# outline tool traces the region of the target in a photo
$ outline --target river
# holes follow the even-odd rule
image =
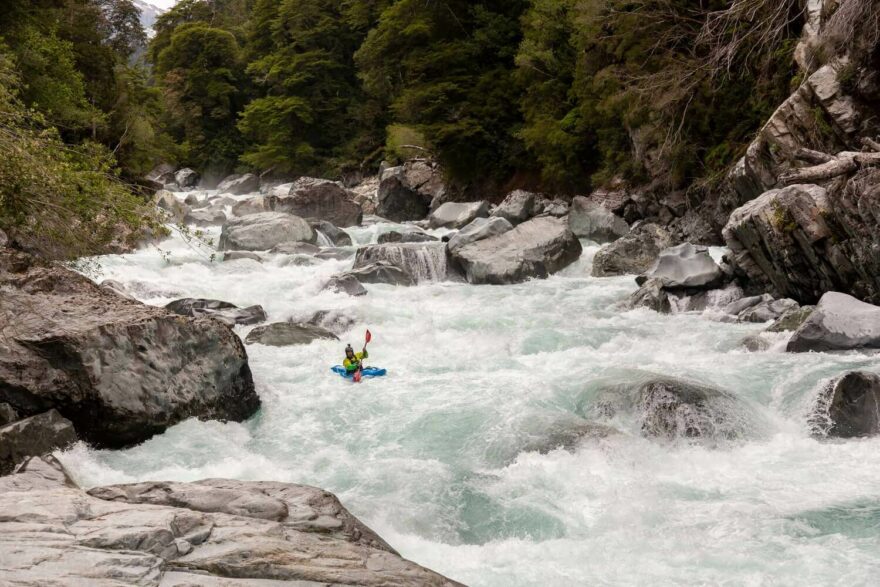
[[[95,259],[101,278],[121,281],[145,303],[161,305],[180,297],[202,297],[264,307],[271,322],[307,318],[317,311],[334,310],[356,322],[340,339],[284,348],[249,345],[247,351],[263,410],[245,424],[187,421],[139,446],[120,451],[92,450],[81,444],[60,456],[84,486],[147,480],[194,480],[210,477],[297,482],[328,489],[407,558],[472,586],[530,586],[604,584],[865,585],[880,577],[880,439],[822,442],[812,438],[807,420],[822,382],[849,369],[879,370],[875,360],[863,354],[786,354],[782,334],[766,352],[747,352],[739,342],[765,325],[723,323],[699,314],[661,315],[645,309],[624,311],[616,305],[637,288],[632,277],[594,279],[588,275],[596,244],[586,242],[583,258],[553,278],[509,286],[475,286],[451,282],[426,282],[412,288],[370,284],[368,296],[356,298],[320,291],[327,278],[350,267],[351,261],[326,260],[313,265],[285,264],[287,257],[219,263],[210,259],[210,249],[174,236],[157,247]],[[686,378],[724,388],[741,399],[747,434],[739,440],[714,442],[664,441],[642,438],[634,412],[603,412],[600,401],[616,386],[654,375]],[[346,342],[360,347],[366,327],[373,331],[369,363],[389,369],[389,376],[355,385],[329,372],[341,359]],[[547,437],[584,423],[584,419],[615,427],[621,434],[584,440],[572,449],[539,450]],[[368,244],[395,225],[377,224],[348,230],[357,244]],[[243,339],[251,327],[235,328]],[[220,229],[206,231],[216,241]]]

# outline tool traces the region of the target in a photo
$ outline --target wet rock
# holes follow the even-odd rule
[[[276,212],[266,212],[229,220],[222,228],[219,245],[219,250],[240,250],[257,251],[268,250],[283,243],[292,243],[301,242],[314,243],[316,237],[314,232],[307,222],[299,217],[288,214]]]
[[[653,310],[660,313],[671,313],[671,305],[668,292],[664,289],[662,280],[654,278],[644,282],[637,291],[633,293],[625,304],[627,308],[632,309],[643,307]]]
[[[340,335],[349,331],[355,326],[356,320],[347,313],[339,310],[331,310],[327,311],[319,311],[312,315],[305,323],[322,327],[337,335]]]
[[[583,443],[590,441],[596,441],[619,435],[619,431],[611,427],[588,421],[573,415],[565,415],[550,417],[533,416],[520,432],[515,452],[536,452],[540,454],[546,454],[556,450],[561,449],[572,452]]]
[[[169,216],[171,221],[176,222],[182,222],[188,213],[190,213],[189,207],[175,197],[174,194],[166,190],[159,190],[153,197],[153,203],[158,207],[166,212]]]
[[[501,217],[493,217],[491,218],[477,218],[463,228],[448,241],[448,249],[451,253],[468,244],[505,233],[513,229],[513,225],[508,221]]]
[[[353,199],[353,194],[336,183],[331,181],[313,178],[300,178],[291,186],[289,195],[281,197],[272,197],[272,208],[277,212],[284,212],[300,217],[326,221],[343,228],[360,225],[363,217],[363,212],[361,208]]]
[[[18,318],[13,321],[0,322],[0,401],[10,404],[24,418],[54,409],[72,422],[79,436],[88,442],[114,447],[139,443],[181,421],[192,417],[240,421],[252,415],[259,406],[243,344],[229,328],[210,319],[181,317],[161,308],[148,306],[104,290],[81,275],[57,266],[44,266],[24,254],[0,252],[0,296],[5,310]]]
[[[431,213],[429,220],[429,226],[432,228],[445,228],[458,229],[464,227],[476,218],[484,218],[489,216],[489,203],[484,201],[465,203],[451,202],[444,203]]]
[[[196,187],[200,179],[199,173],[189,168],[184,168],[179,170],[175,174],[175,181],[182,189],[191,189]]]
[[[284,243],[274,247],[271,249],[270,253],[274,254],[301,255],[314,255],[322,251],[322,249],[316,245],[303,242],[293,242],[289,243]]]
[[[7,424],[0,427],[0,475],[9,475],[16,466],[28,457],[41,455],[64,449],[78,440],[71,422],[60,415],[55,409],[44,413]]]
[[[202,204],[202,200],[194,193],[190,193],[185,197],[184,202],[187,205],[191,207],[195,207]]]
[[[232,207],[232,214],[237,217],[240,217],[272,211],[272,207],[270,198],[263,196],[256,196],[233,204]]]
[[[245,308],[240,308],[230,303],[218,300],[187,298],[183,298],[172,302],[166,305],[165,309],[182,316],[203,317],[210,317],[219,319],[228,325],[250,325],[264,322],[267,318],[266,314],[261,306],[256,305]]]
[[[507,195],[500,205],[492,212],[492,216],[502,218],[506,220],[512,225],[516,225],[526,221],[533,217],[535,212],[537,194],[522,190],[515,190]]]
[[[738,316],[753,307],[764,302],[769,302],[773,301],[773,297],[767,293],[762,295],[743,297],[734,301],[724,308],[725,313],[735,316]]]
[[[367,295],[367,291],[360,282],[356,276],[349,274],[342,274],[331,278],[325,286],[323,290],[337,293],[346,294],[354,297]]]
[[[377,193],[377,199],[376,214],[391,221],[398,222],[423,219],[428,215],[430,203],[433,196],[422,192],[418,183],[422,178],[414,176],[408,178],[404,167],[388,169],[382,176]]]
[[[857,349],[880,349],[880,307],[862,302],[851,296],[837,292],[829,292],[823,295],[810,317],[796,330],[786,349],[790,352],[825,351],[837,351]]]
[[[349,249],[337,248],[324,248],[314,255],[315,259],[328,260],[344,260],[349,259],[355,256],[355,252]]]
[[[543,214],[558,218],[566,217],[570,213],[571,207],[569,203],[561,199],[555,199],[546,203],[543,209]]]
[[[785,313],[799,308],[799,304],[793,300],[785,298],[777,300],[763,301],[747,309],[740,313],[738,319],[742,322],[750,322],[759,323],[777,320]]]
[[[315,232],[320,231],[330,242],[332,246],[337,247],[352,246],[352,241],[351,236],[346,232],[328,221],[318,220],[320,221],[311,221],[310,224]]]
[[[413,230],[404,232],[394,231],[389,232],[379,235],[378,240],[378,244],[397,243],[412,243],[433,242],[437,242],[439,239],[423,232]]]
[[[144,178],[148,183],[155,185],[159,189],[167,189],[166,186],[177,183],[175,181],[175,166],[166,163],[162,163],[151,170]]]
[[[521,282],[533,277],[544,278],[566,267],[578,259],[582,251],[580,243],[568,228],[564,220],[548,217],[538,217],[523,223],[505,233],[465,245],[450,253],[465,272],[468,282],[476,284],[501,284]]]
[[[16,585],[145,585],[211,586],[288,584],[293,585],[334,585],[454,587],[460,585],[400,557],[383,539],[348,512],[332,494],[313,487],[273,482],[243,482],[219,479],[189,483],[148,482],[94,488],[86,492],[78,487],[55,458],[31,458],[13,475],[0,479],[0,575],[5,582]]]
[[[250,173],[240,175],[231,175],[225,178],[217,187],[218,193],[227,193],[235,195],[242,195],[259,191],[260,185],[260,181],[259,177]]]
[[[245,340],[246,344],[261,344],[269,346],[288,346],[308,344],[315,340],[324,339],[339,340],[334,334],[316,325],[282,322],[254,328],[247,336]]]
[[[672,240],[669,232],[655,224],[646,224],[636,227],[628,234],[604,246],[595,254],[592,269],[592,275],[596,277],[603,277],[630,274],[639,274],[650,270],[662,251],[670,247]]]
[[[660,255],[652,268],[637,278],[637,283],[642,284],[650,279],[659,279],[666,288],[694,288],[711,289],[719,284],[723,280],[724,275],[721,269],[710,255],[707,248],[693,245],[688,242],[665,250]]]
[[[0,426],[5,426],[5,425],[20,419],[18,412],[8,403],[0,403]]]
[[[767,332],[776,332],[795,331],[807,320],[815,309],[815,306],[804,306],[793,308],[785,312],[766,329]]]
[[[571,209],[568,217],[570,229],[575,236],[601,242],[613,241],[628,234],[630,229],[626,221],[612,213],[602,205],[582,196],[578,196],[572,200]]]
[[[220,226],[226,222],[226,216],[223,211],[211,208],[206,209],[190,210],[185,214],[183,222],[188,225],[205,226]]]
[[[874,373],[859,371],[852,371],[830,382],[819,394],[814,412],[810,417],[810,423],[818,435],[839,438],[848,438],[880,435],[880,376]]]
[[[263,258],[259,255],[253,252],[241,251],[229,251],[224,253],[223,257],[223,261],[226,262],[245,259],[250,260],[256,261],[262,264]]]
[[[442,281],[455,277],[449,265],[445,245],[439,243],[420,243],[372,245],[359,248],[356,254],[354,266],[355,271],[379,262],[393,265],[412,277],[417,283]]]
[[[345,274],[353,277],[362,283],[381,284],[387,284],[399,286],[409,286],[417,284],[414,277],[406,271],[397,266],[385,261],[377,261],[377,262],[362,266]]]
[[[694,290],[686,289],[666,289],[672,313],[695,312],[700,312],[711,310],[724,313],[725,308],[729,307],[739,299],[743,297],[743,290],[735,283],[729,283],[725,287],[708,290],[698,289]]]
[[[701,438],[717,440],[738,438],[744,434],[746,422],[738,415],[743,408],[732,394],[705,385],[669,378],[660,378],[641,383],[636,393],[641,431],[645,436],[669,439],[684,438],[694,439]]]
[[[103,280],[99,286],[103,291],[108,291],[129,299],[134,299],[129,293],[125,285],[118,281],[114,280]]]

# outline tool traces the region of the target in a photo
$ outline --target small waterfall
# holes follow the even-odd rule
[[[321,231],[316,229],[315,231],[317,236],[317,244],[321,247],[334,247],[335,245],[331,239],[325,234]]]
[[[392,244],[374,245],[360,248],[357,252],[354,268],[357,269],[379,261],[390,263],[411,274],[417,283],[442,281],[450,279],[453,274],[448,265],[445,243],[408,243],[404,244]]]

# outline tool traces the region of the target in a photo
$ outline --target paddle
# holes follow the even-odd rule
[[[363,365],[362,362],[360,366],[353,376],[353,381],[357,383],[361,382],[362,378],[362,373]],[[365,339],[365,343],[363,349],[365,352],[367,346],[372,338],[371,332],[368,330],[366,330]]]

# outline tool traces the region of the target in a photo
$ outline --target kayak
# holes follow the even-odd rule
[[[379,377],[387,375],[387,370],[383,368],[367,367],[361,371],[363,377]],[[348,373],[343,366],[339,365],[330,368],[333,372],[345,378],[349,379],[353,379],[353,373]]]

